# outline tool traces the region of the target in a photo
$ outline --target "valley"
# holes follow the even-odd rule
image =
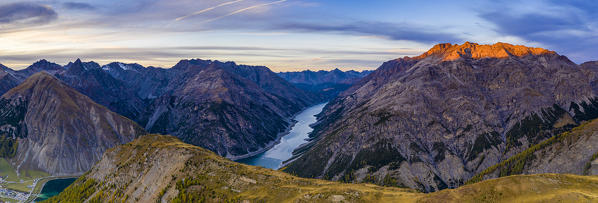
[[[279,139],[281,140],[270,149],[260,154],[245,159],[237,160],[238,162],[256,166],[260,166],[276,170],[283,166],[283,162],[291,158],[292,158],[294,150],[301,145],[307,143],[308,136],[313,130],[310,126],[316,122],[316,115],[320,113],[326,104],[325,102],[308,108],[301,112],[293,118],[296,122],[288,133]]]
[[[3,134],[0,141],[2,161],[0,173],[7,178],[2,184],[6,200],[21,201],[47,198],[57,192],[42,192],[45,183],[83,174],[98,159],[107,147],[126,142],[149,131],[175,134],[190,143],[198,143],[197,139],[209,139],[198,144],[221,153],[231,159],[237,159],[255,154],[277,154],[272,151],[262,153],[274,146],[279,138],[279,145],[271,150],[285,149],[287,157],[276,160],[278,164],[290,157],[294,148],[303,143],[311,129],[308,125],[316,121],[314,115],[320,112],[325,104],[308,107],[323,99],[291,85],[266,68],[237,65],[232,62],[195,60],[182,60],[171,69],[144,67],[134,64],[112,63],[102,66],[94,62],[75,61],[63,66],[42,59],[23,70],[16,71],[3,66],[4,75],[13,79],[0,102],[0,130]],[[206,136],[210,132],[222,132],[236,140],[220,139],[216,142],[212,136]],[[294,123],[293,114],[299,121],[290,133],[290,137],[281,138]],[[67,137],[72,134],[79,134],[87,138]],[[64,156],[73,158],[48,161]],[[238,152],[229,151],[225,146],[235,148]],[[90,116],[78,111],[89,110]],[[184,131],[175,126],[181,126],[189,129]],[[68,123],[79,116],[75,123]],[[73,113],[70,119],[65,113]],[[190,125],[199,125],[204,127],[197,128]],[[298,113],[303,108],[306,114]],[[135,124],[145,124],[144,128]],[[228,88],[236,89],[229,92]],[[193,117],[199,120],[188,119]]]
[[[0,0],[0,202],[23,203],[321,203],[509,203],[598,202],[598,0],[473,1],[203,0]]]
[[[4,200],[25,201],[42,200],[56,202],[83,200],[104,202],[116,200],[132,202],[257,201],[323,201],[376,202],[380,201],[435,202],[439,197],[457,201],[516,201],[533,199],[594,200],[594,180],[592,175],[598,152],[595,135],[598,120],[597,67],[594,63],[576,64],[550,50],[499,43],[491,45],[466,44],[439,44],[420,56],[402,58],[387,62],[373,72],[311,71],[275,73],[265,67],[239,65],[235,63],[195,59],[180,61],[170,69],[157,68],[117,62],[102,66],[94,62],[75,61],[63,66],[42,60],[23,70],[3,69],[12,79],[6,83],[8,89],[0,98],[0,155],[1,195]],[[555,192],[554,196],[527,194],[543,186],[542,193]],[[517,191],[505,189],[504,185],[525,188]],[[562,82],[575,77],[575,82]],[[466,195],[475,190],[480,194]]]

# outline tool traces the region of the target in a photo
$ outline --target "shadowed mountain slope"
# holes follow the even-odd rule
[[[81,174],[88,170],[98,161],[105,150],[120,144],[126,143],[141,135],[145,134],[144,130],[134,122],[113,112],[91,100],[47,73],[42,72],[34,74],[18,86],[5,93],[0,99],[0,133],[2,137],[2,157],[8,159],[17,170],[40,170],[55,175],[72,175]]]
[[[172,79],[165,88],[167,93],[156,99],[150,108],[146,127],[150,132],[168,134],[181,138],[185,142],[201,146],[214,151],[221,155],[234,159],[258,153],[273,145],[280,135],[286,131],[292,123],[290,119],[294,114],[316,102],[306,93],[297,89],[271,72],[266,67],[258,67],[238,66],[233,63],[226,63],[196,60],[179,62],[172,70],[180,72],[179,76]]]
[[[0,85],[0,90],[14,87],[32,74],[42,71],[53,75],[66,84],[111,110],[133,120],[151,132],[172,134],[190,143],[207,148],[230,158],[238,158],[258,153],[272,146],[293,123],[292,118],[295,114],[317,102],[316,96],[295,87],[265,67],[238,65],[233,62],[224,62],[193,59],[195,60],[183,60],[170,69],[150,67],[146,68],[137,64],[112,63],[102,66],[94,62],[83,62],[79,59],[62,67],[44,60],[35,63],[24,70],[14,71],[6,68],[5,78]]]

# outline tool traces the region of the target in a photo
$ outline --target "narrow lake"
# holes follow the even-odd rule
[[[308,134],[314,130],[309,126],[317,121],[315,115],[319,114],[323,109],[326,103],[321,104],[310,107],[300,113],[294,118],[297,122],[293,127],[288,134],[282,137],[279,143],[269,150],[255,156],[244,159],[238,160],[239,162],[251,165],[260,166],[273,169],[278,169],[282,166],[282,162],[292,157],[292,151],[302,144],[307,142]]]
[[[44,184],[44,185],[39,196],[35,201],[37,202],[45,200],[53,196],[57,195],[76,180],[76,178],[67,178],[65,179],[57,179],[51,180]]]

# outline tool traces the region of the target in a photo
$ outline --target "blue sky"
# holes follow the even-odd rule
[[[598,59],[598,11],[598,4],[593,1],[563,1],[549,0],[505,1],[381,1],[245,0],[101,0],[3,0],[0,5],[0,63],[16,69],[24,68],[35,61],[43,58],[63,64],[76,59],[93,60],[102,64],[114,61],[136,62],[146,66],[170,67],[181,59],[196,58],[229,61],[253,65],[265,65],[276,71],[312,69],[373,69],[385,61],[400,57],[418,55],[438,43],[460,43],[470,41],[484,44],[502,42],[547,48],[567,56],[577,63]]]

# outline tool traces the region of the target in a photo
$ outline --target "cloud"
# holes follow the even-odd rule
[[[582,20],[575,16],[556,16],[534,13],[529,13],[517,15],[508,12],[498,11],[493,11],[495,12],[484,13],[479,16],[484,19],[488,20],[498,26],[500,32],[518,36],[533,36],[539,33],[563,30],[587,30]]]
[[[262,7],[278,4],[286,2],[288,0],[280,0],[274,2],[266,3],[255,5],[248,7],[236,10],[225,15],[220,16],[210,19],[203,21],[203,23],[215,21],[223,18],[241,13],[249,10],[256,9]]]
[[[555,2],[545,2],[541,7],[536,9],[544,12],[526,11],[528,12],[517,11],[516,8],[506,8],[500,7],[495,10],[488,11],[480,13],[479,17],[495,25],[495,31],[500,34],[518,37],[529,42],[536,42],[545,46],[569,57],[574,61],[580,63],[586,60],[594,60],[598,59],[595,53],[598,53],[598,29],[597,25],[598,17],[594,9],[598,7],[598,3],[594,1],[575,1],[567,3],[553,1]]]
[[[360,22],[344,24],[334,24],[312,23],[291,22],[289,23],[282,23],[274,26],[275,29],[294,31],[311,32],[329,32],[345,34],[362,35],[372,35],[384,37],[393,40],[404,40],[428,43],[435,42],[460,42],[464,40],[453,34],[440,31],[428,31],[423,28],[406,24],[399,24],[379,22]]]
[[[12,3],[10,4],[0,5],[0,25],[5,24],[44,24],[53,21],[57,19],[57,14],[51,7],[43,5],[31,3]]]
[[[333,55],[385,55],[389,56],[406,55],[416,55],[422,52],[419,50],[412,50],[388,51],[384,51],[376,50],[378,51],[348,50],[332,50],[312,48],[308,49],[300,48],[275,48],[263,47],[241,46],[183,46],[179,47],[163,47],[159,50],[186,50],[219,51],[240,51],[247,52],[245,51],[258,52],[264,52],[268,51],[280,53],[292,53],[296,54],[299,53],[304,54],[313,53]]]
[[[63,3],[63,6],[68,9],[79,10],[94,10],[97,8],[92,5],[87,3],[75,2],[67,2]]]
[[[302,68],[311,67],[377,67],[382,61],[394,58],[398,55],[413,55],[420,52],[412,50],[383,51],[377,50],[342,50],[315,48],[305,48],[301,49],[249,46],[178,46],[173,47],[131,48],[75,48],[32,50],[26,53],[20,52],[6,53],[0,54],[0,61],[9,67],[19,69],[24,68],[35,61],[45,58],[61,64],[65,64],[77,58],[94,61],[105,64],[115,61],[132,62],[160,67],[170,67],[182,58],[197,58],[221,60],[225,61],[229,60],[256,65],[265,65],[277,67],[290,67],[300,63]],[[313,59],[312,54],[316,54],[317,58]]]
[[[201,10],[188,15],[183,16],[175,19],[175,21],[180,21],[186,19],[190,17],[196,16],[201,14],[215,9],[220,7],[229,5],[234,4],[245,0],[234,0],[236,1],[231,1],[222,3],[215,6],[204,9]]]

